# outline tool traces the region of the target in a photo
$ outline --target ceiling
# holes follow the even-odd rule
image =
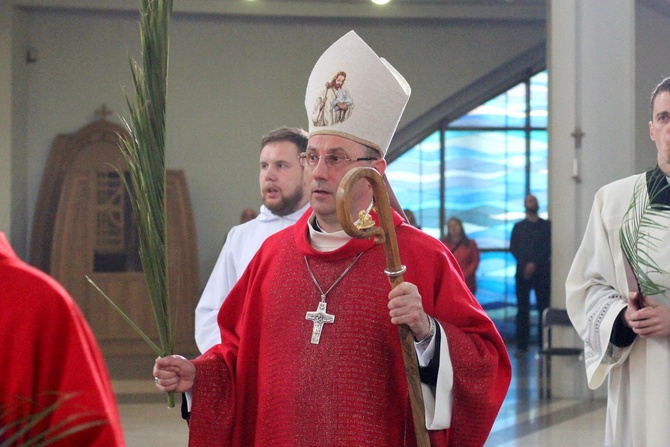
[[[386,5],[375,5],[369,0],[174,0],[174,13],[220,15],[299,17],[419,19],[488,20],[533,20],[544,21],[546,17],[546,3],[550,0],[392,0]],[[16,6],[23,9],[65,9],[115,11],[137,11],[137,0],[9,0]]]
[[[288,17],[357,18],[391,19],[410,20],[414,19],[437,20],[461,20],[530,21],[545,22],[549,12],[549,6],[552,0],[392,0],[386,5],[375,5],[369,0],[174,0],[174,14]],[[138,6],[137,0],[8,0],[16,7],[24,9],[64,9],[98,11],[116,11],[135,12]],[[670,17],[670,0],[635,0],[636,4],[648,7]]]

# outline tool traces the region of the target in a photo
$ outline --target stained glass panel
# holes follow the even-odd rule
[[[530,123],[531,127],[547,128],[548,119],[548,73],[544,71],[537,74],[530,79],[530,100],[531,104],[530,117],[531,118]]]
[[[458,217],[463,221],[466,234],[475,240],[482,251],[480,264],[477,272],[478,286],[476,297],[495,322],[506,339],[513,338],[516,307],[514,286],[515,260],[508,251],[510,234],[514,224],[525,217],[523,202],[527,192],[536,195],[540,204],[540,215],[546,219],[548,179],[548,143],[546,126],[548,119],[548,77],[546,72],[541,72],[490,100],[450,123],[442,123],[444,130],[435,132],[388,165],[387,174],[401,205],[413,211],[422,230],[438,238],[447,231],[441,227],[440,216],[444,212],[445,223],[450,217]],[[444,138],[444,148],[440,147]]]
[[[386,172],[389,181],[393,186],[394,193],[403,207],[408,208],[414,213],[418,224],[426,232],[436,237],[440,236],[439,221],[440,203],[439,190],[441,170],[440,163],[440,132],[435,132],[394,161]]]
[[[526,85],[523,83],[516,86],[496,97],[477,107],[468,113],[450,123],[450,127],[523,127],[526,123],[526,104],[527,98]]]

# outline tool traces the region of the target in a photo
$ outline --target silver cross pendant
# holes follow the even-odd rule
[[[326,313],[326,309],[327,305],[325,301],[323,301],[318,304],[317,310],[313,312],[306,312],[306,319],[314,322],[311,340],[311,344],[319,344],[319,342],[324,323],[334,323],[335,316],[331,314]]]

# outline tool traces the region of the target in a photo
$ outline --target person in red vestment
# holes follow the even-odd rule
[[[0,351],[4,371],[0,386],[0,445],[24,445],[31,441],[40,441],[29,445],[70,446],[120,447],[125,445],[119,417],[107,370],[98,346],[89,327],[76,304],[63,287],[48,275],[26,264],[15,255],[4,234],[0,233]]]
[[[308,117],[324,85],[336,72],[346,71],[349,84],[350,114],[336,124],[311,123],[307,152],[302,156],[311,207],[296,224],[281,231],[266,240],[224,302],[218,316],[222,342],[192,361],[176,355],[157,359],[153,371],[159,390],[190,393],[191,409],[189,445],[194,446],[417,446],[397,325],[406,323],[413,333],[420,370],[427,428],[433,446],[483,446],[507,392],[511,376],[509,357],[499,333],[466,286],[455,258],[441,242],[404,222],[398,213],[393,214],[401,260],[407,267],[403,282],[392,289],[384,272],[386,261],[383,246],[366,239],[352,239],[343,231],[336,212],[336,195],[341,179],[353,167],[370,166],[383,175],[386,165],[384,157],[409,95],[409,85],[395,69],[377,55],[352,31],[336,42],[319,58],[308,83],[305,102]],[[365,180],[351,189],[352,216],[365,209],[378,224],[371,187]]]
[[[467,285],[471,292],[475,295],[477,288],[476,273],[480,260],[480,255],[478,247],[474,239],[468,238],[464,230],[462,222],[459,218],[453,217],[447,222],[448,230],[447,234],[443,239],[443,241],[454,255],[461,269]]]

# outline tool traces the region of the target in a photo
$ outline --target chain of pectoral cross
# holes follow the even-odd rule
[[[309,264],[307,256],[304,257],[307,269],[313,281],[320,293],[321,300],[318,305],[316,311],[306,313],[306,319],[314,322],[311,340],[311,344],[319,344],[321,334],[325,323],[334,323],[335,316],[326,312],[327,307],[326,300],[328,294],[346,275],[358,260],[364,252],[361,252],[355,257],[353,261],[325,292],[323,290],[319,284]]]

